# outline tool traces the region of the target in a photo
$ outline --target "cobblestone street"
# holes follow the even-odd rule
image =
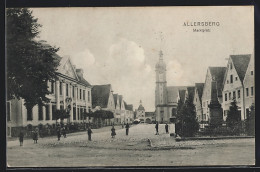
[[[68,138],[63,138],[58,142],[56,137],[39,138],[38,144],[33,144],[33,140],[29,139],[24,141],[24,146],[20,148],[18,140],[8,141],[7,146],[7,158],[8,166],[15,167],[68,167],[91,166],[185,166],[192,165],[196,166],[201,165],[253,165],[255,153],[254,139],[234,139],[212,140],[188,141],[177,142],[164,131],[164,125],[160,125],[159,131],[160,135],[155,135],[155,130],[154,125],[148,124],[140,124],[134,125],[130,128],[129,136],[125,136],[125,130],[120,126],[116,126],[116,137],[112,140],[110,133],[111,127],[106,127],[99,129],[93,129],[92,141],[87,141],[87,133],[83,132],[68,134]],[[148,139],[152,141],[152,145],[149,144]]]

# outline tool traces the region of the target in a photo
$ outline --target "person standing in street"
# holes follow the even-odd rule
[[[113,124],[111,131],[111,135],[113,139],[114,138],[116,134],[115,129]]]
[[[156,135],[159,135],[158,129],[159,125],[157,121],[155,126],[156,130]]]
[[[166,134],[170,133],[168,131],[168,124],[166,122],[165,127]]]
[[[63,126],[62,133],[64,137],[65,139],[66,137],[66,128],[64,127]]]
[[[61,130],[59,126],[58,125],[57,132],[57,136],[59,142],[60,140],[61,134]]]
[[[38,137],[38,128],[36,128],[33,132],[33,137],[34,143],[36,143],[37,145]]]
[[[23,146],[23,143],[24,135],[22,131],[20,131],[19,138],[20,146]]]
[[[91,141],[91,137],[92,131],[90,125],[88,128],[88,140]]]
[[[127,123],[125,127],[126,129],[126,135],[128,135],[129,131],[129,124]]]

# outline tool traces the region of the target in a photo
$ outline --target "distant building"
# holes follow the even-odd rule
[[[31,111],[26,109],[23,99],[14,99],[7,102],[7,132],[8,136],[16,136],[20,129],[27,126],[27,129],[31,129],[31,127],[39,126],[44,125],[55,125],[56,122],[55,113],[54,113],[56,109],[70,109],[70,118],[64,120],[64,122],[81,122],[84,120],[83,113],[88,112],[91,108],[92,103],[91,90],[91,85],[83,78],[83,69],[77,69],[71,62],[70,57],[61,57],[56,54],[56,58],[60,59],[60,64],[57,69],[57,79],[52,81],[48,81],[48,89],[52,93],[46,96],[50,99],[50,103],[44,103],[44,106],[38,105],[34,106]]]
[[[127,104],[124,100],[125,110],[125,118],[124,122],[127,123],[132,123],[134,119],[134,115],[133,106],[132,104]]]
[[[155,112],[145,112],[145,123],[149,123],[147,124],[154,123],[156,121],[155,116]]]
[[[232,101],[235,99],[237,103],[238,109],[241,114],[241,120],[247,119],[246,118],[246,114],[249,113],[249,108],[252,103],[254,103],[254,61],[250,54],[246,54],[248,55],[230,55],[227,66],[227,71],[224,78],[223,98],[224,98],[222,105],[224,112],[224,118],[223,116],[224,121],[226,120],[228,112],[230,106]]]
[[[142,101],[140,99],[140,104],[137,110],[136,111],[136,118],[140,120],[141,122],[145,122],[145,109],[142,105]]]
[[[216,97],[219,104],[223,103],[222,102],[222,98],[223,82],[224,76],[226,71],[226,67],[209,67],[207,71],[206,77],[203,90],[202,97],[202,112],[203,112],[202,116],[202,120],[208,125],[211,121],[210,121],[212,116],[214,116],[215,115],[209,112],[211,112],[209,106],[213,99],[214,98]],[[220,118],[222,118],[222,114],[218,114]]]

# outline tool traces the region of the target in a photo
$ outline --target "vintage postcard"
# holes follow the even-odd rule
[[[7,167],[106,167],[189,166],[214,166],[255,165],[255,120],[254,13],[254,6],[181,6],[171,7],[111,7],[57,8],[6,8],[6,69]]]

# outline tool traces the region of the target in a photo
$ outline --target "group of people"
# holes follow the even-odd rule
[[[156,135],[159,135],[159,124],[157,121],[155,126],[156,130]],[[169,127],[167,123],[165,125],[165,131],[167,135],[169,132]]]
[[[128,136],[129,130],[130,127],[128,123],[124,126],[124,123],[122,123],[122,128],[124,128],[125,126],[126,132],[127,137]],[[111,134],[112,138],[115,138],[116,133],[115,130],[114,125],[113,125],[111,130]]]
[[[59,142],[62,134],[63,135],[65,139],[67,137],[66,134],[66,128],[64,127],[60,127],[58,124],[57,129],[57,137]],[[37,127],[32,133],[32,137],[34,141],[34,143],[38,144],[37,143],[39,134],[39,131]],[[21,131],[19,135],[20,146],[23,146],[23,143],[24,133]],[[87,130],[88,136],[88,140],[91,141],[91,136],[93,132],[92,131],[90,125]],[[112,138],[116,138],[115,137],[116,134],[114,125],[113,125],[111,130],[111,134]],[[129,129],[130,127],[128,123],[125,126],[126,131],[126,135],[130,134],[129,133]],[[124,124],[122,124],[122,128],[124,128]]]

